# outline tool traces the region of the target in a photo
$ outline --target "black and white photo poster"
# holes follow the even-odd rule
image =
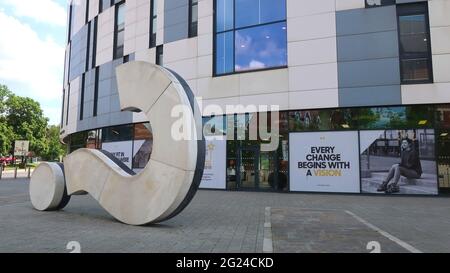
[[[363,193],[398,194],[438,195],[438,182],[435,154],[435,133],[434,129],[412,129],[408,130],[380,130],[360,131],[361,171],[361,185]]]
[[[291,191],[322,192],[358,193],[360,192],[358,132],[351,131],[347,132],[322,132],[300,133],[291,133],[289,138],[290,142],[290,187]]]
[[[120,161],[125,164],[128,168],[132,169],[132,151],[133,141],[123,141],[121,142],[113,142],[103,143],[102,145],[102,149],[109,152],[110,153]]]

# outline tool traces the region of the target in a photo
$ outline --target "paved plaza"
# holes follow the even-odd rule
[[[116,221],[89,196],[74,196],[64,211],[54,212],[39,212],[33,209],[28,196],[28,179],[13,180],[4,178],[0,183],[0,252],[70,252],[66,248],[68,242],[75,241],[80,243],[82,252],[88,253],[95,252],[204,252],[208,253],[227,252],[237,253],[242,252],[258,253],[267,252],[368,252],[379,247],[382,252],[450,252],[450,198],[366,196],[346,195],[292,194],[247,192],[200,191],[186,210],[176,217],[159,225],[139,227],[125,225]]]

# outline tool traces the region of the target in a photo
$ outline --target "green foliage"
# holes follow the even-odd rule
[[[48,126],[48,120],[44,115],[43,111],[39,103],[30,98],[27,98],[14,95],[6,86],[0,84],[0,154],[7,155],[11,153],[13,149],[14,140],[26,140],[30,141],[30,150],[34,156],[42,157],[47,160],[55,160],[64,155],[65,149],[59,141],[59,126]]]
[[[61,144],[59,140],[60,131],[60,127],[58,126],[52,125],[47,128],[47,132],[48,148],[47,152],[41,155],[43,159],[43,160],[50,161],[59,161],[60,157],[64,156],[66,154],[66,150],[65,145]]]
[[[0,155],[9,155],[11,152],[12,145],[12,141],[14,138],[14,133],[11,128],[4,123],[0,121]]]
[[[48,123],[48,119],[44,117],[40,104],[30,98],[26,98],[13,95],[10,95],[6,101],[7,114],[6,117],[6,122],[14,131],[17,140],[30,140],[30,150],[34,152],[37,155],[45,154],[48,149],[48,142],[46,138],[46,130]]]

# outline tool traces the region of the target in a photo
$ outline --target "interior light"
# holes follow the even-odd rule
[[[448,133],[443,133],[439,136],[443,137],[447,137],[448,135]]]
[[[245,48],[246,46],[245,45],[241,45],[241,48]]]
[[[349,129],[351,127],[347,124],[342,124],[342,127],[346,129]]]
[[[267,34],[266,39],[270,39],[270,35],[269,37]]]
[[[421,125],[425,125],[429,122],[426,120],[421,120],[421,122],[420,120],[418,124]]]

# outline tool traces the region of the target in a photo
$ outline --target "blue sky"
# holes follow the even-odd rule
[[[61,113],[61,100],[63,84],[64,62],[66,27],[66,12],[67,0],[0,0],[0,83],[6,85],[17,95],[30,97],[40,102],[45,114],[49,119],[51,124],[59,124]]]

